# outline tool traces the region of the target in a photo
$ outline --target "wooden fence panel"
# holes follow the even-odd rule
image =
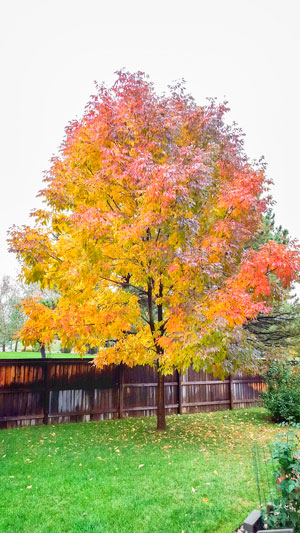
[[[63,359],[25,360],[0,360],[0,428],[6,428],[27,425],[97,420],[127,416],[150,416],[156,414],[157,383],[157,367],[139,366],[131,368],[123,366],[111,366],[100,370],[91,364],[92,359]],[[246,407],[259,404],[260,392],[265,388],[260,376],[237,375],[222,381],[202,371],[198,372],[191,368],[183,375],[175,372],[165,378],[165,405],[167,414],[207,411],[237,407]]]
[[[34,424],[39,424],[43,423],[44,413],[43,404],[44,394],[43,390],[45,366],[41,360],[28,360],[24,361],[20,360],[3,360],[0,364],[0,427],[6,428]]]
[[[137,417],[142,416],[151,416],[156,414],[157,392],[157,371],[156,367],[142,366],[137,366],[132,368],[126,367],[124,369],[123,400],[124,401],[123,408],[124,415]],[[178,412],[178,380],[177,373],[175,370],[172,375],[165,376],[165,404],[167,414],[173,414]]]
[[[197,373],[193,368],[189,368],[182,378],[182,413],[191,413],[205,411],[212,411],[230,408],[229,378],[223,381],[219,379],[214,378],[212,374],[208,374],[201,370]]]
[[[249,374],[244,374],[239,373],[234,376],[233,383],[234,407],[237,408],[241,408],[254,406],[260,404],[260,396],[261,392],[265,390],[266,386],[258,375],[254,376]]]

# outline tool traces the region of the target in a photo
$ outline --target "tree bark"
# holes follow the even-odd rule
[[[18,340],[16,340],[15,345],[15,350],[13,351],[17,352],[18,344]]]
[[[158,363],[158,376],[157,399],[157,430],[166,430],[165,405],[165,397],[164,376],[159,370],[159,361],[162,357],[164,352],[162,348],[157,344],[157,350],[159,358]],[[163,317],[163,308],[161,303],[157,305],[158,320],[160,323],[160,335],[162,336],[164,333],[164,326],[162,325]],[[163,294],[163,287],[160,281],[158,298],[162,298]]]
[[[46,358],[45,347],[43,344],[41,344],[40,349],[42,359],[45,359]]]
[[[166,430],[165,406],[164,375],[159,371],[158,370],[157,393],[157,430]]]
[[[159,366],[160,360],[163,354],[163,349],[157,343],[155,339],[155,319],[153,309],[153,279],[149,277],[147,291],[148,308],[149,320],[149,324],[154,341],[156,345],[157,357],[158,355],[157,364],[157,430],[166,430],[165,407],[164,375],[159,371]],[[163,316],[163,311],[161,303],[157,307],[157,317],[159,322],[162,322]],[[163,288],[160,282],[159,293],[158,297],[162,298]],[[161,324],[160,329],[161,336],[163,333],[163,327]]]
[[[5,352],[5,343],[3,343],[2,346],[2,351]]]

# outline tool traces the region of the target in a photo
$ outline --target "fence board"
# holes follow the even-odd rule
[[[132,368],[112,366],[100,370],[91,364],[93,358],[81,360],[75,359],[27,360],[0,360],[0,429],[32,424],[73,422],[125,417],[151,416],[156,414],[157,388],[157,367],[137,366]],[[165,402],[167,414],[195,412],[257,405],[260,401],[260,394],[264,387],[261,377],[238,374],[222,381],[202,371],[196,372],[193,368],[189,368],[186,374],[182,375],[175,371],[165,378]]]

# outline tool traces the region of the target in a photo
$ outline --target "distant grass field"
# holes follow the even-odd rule
[[[13,352],[0,352],[0,359],[41,359],[41,354],[38,352],[17,352],[11,351]],[[81,357],[77,354],[63,353],[46,353],[46,358],[50,359],[57,358],[79,358]],[[88,355],[85,356],[85,358],[90,358],[94,356]]]
[[[257,508],[258,500],[251,451],[254,441],[264,446],[283,430],[268,421],[266,413],[262,408],[245,409],[167,417],[168,429],[162,433],[155,430],[156,418],[144,418],[72,424],[29,427],[0,431],[0,533],[88,533],[232,533],[252,509]]]

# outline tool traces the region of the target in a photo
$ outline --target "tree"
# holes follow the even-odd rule
[[[259,314],[255,320],[250,320],[243,326],[251,335],[249,341],[262,351],[272,350],[276,349],[276,356],[279,357],[281,353],[285,354],[288,350],[295,354],[299,353],[300,343],[300,306],[299,302],[287,301],[277,307],[275,306],[269,314]]]
[[[25,317],[18,305],[21,299],[21,288],[13,279],[8,276],[3,276],[0,285],[0,341],[2,345],[2,349],[4,352],[7,341],[12,343],[15,333],[23,326],[25,319]]]
[[[54,289],[41,289],[37,283],[30,283],[32,284],[22,286],[23,292],[23,298],[31,299],[35,299],[39,304],[51,309],[55,309],[57,302],[59,298],[59,293]],[[45,359],[46,357],[45,345],[43,341],[35,337],[34,344],[37,345],[32,347],[33,351],[40,351],[42,359]],[[20,306],[15,310],[20,313],[21,311]]]
[[[15,338],[15,351],[17,351],[18,339],[18,332],[22,327],[25,321],[25,315],[21,308],[20,303],[24,298],[34,298],[44,305],[50,307],[54,308],[55,304],[59,295],[56,291],[44,289],[42,291],[37,283],[28,285],[24,285],[9,276],[3,276],[3,277],[0,283],[0,342],[2,345],[2,350],[5,351],[5,347],[8,342],[12,345],[12,342]]]
[[[300,304],[296,297],[291,294],[290,288],[288,288],[279,301],[274,301],[272,308],[268,314],[260,314],[253,319],[248,320],[244,325],[245,330],[250,333],[248,339],[249,343],[263,355],[267,356],[274,353],[278,359],[282,355],[286,356],[289,353],[296,355],[299,351],[300,343]],[[256,250],[270,241],[274,241],[281,244],[285,244],[289,243],[291,239],[287,229],[283,229],[281,225],[277,227],[275,225],[275,215],[270,209],[263,218],[261,229],[251,246]]]
[[[201,108],[185,91],[182,83],[171,87],[167,95],[157,95],[152,85],[142,73],[132,74],[121,71],[113,87],[97,86],[97,93],[88,103],[83,118],[69,123],[58,157],[53,158],[51,167],[45,178],[45,188],[40,194],[46,205],[45,209],[34,211],[35,227],[11,228],[10,247],[22,261],[22,271],[25,282],[39,282],[42,287],[57,288],[61,296],[54,310],[33,299],[24,300],[23,309],[28,319],[21,331],[22,342],[31,343],[38,340],[47,346],[57,333],[65,346],[72,344],[79,353],[84,354],[87,346],[99,348],[94,361],[100,367],[114,363],[158,365],[158,429],[165,429],[164,392],[164,375],[174,368],[184,371],[192,364],[220,376],[248,362],[240,345],[244,334],[243,323],[269,311],[274,300],[280,300],[285,290],[299,275],[299,250],[295,244],[270,241],[256,250],[250,245],[262,229],[262,217],[269,207],[268,186],[264,162],[250,163],[243,150],[243,137],[239,129],[225,124],[226,104],[217,105],[214,99]]]
[[[11,293],[11,289],[10,280],[8,276],[3,276],[0,286],[0,339],[2,346],[2,350],[5,351],[5,346],[9,336],[8,331],[8,319],[9,305]]]
[[[283,229],[281,225],[277,227],[275,225],[275,216],[274,211],[270,210],[263,216],[261,229],[259,233],[256,237],[252,245],[254,249],[259,249],[260,246],[270,241],[274,241],[281,244],[287,244],[290,240],[289,233],[287,229]]]

